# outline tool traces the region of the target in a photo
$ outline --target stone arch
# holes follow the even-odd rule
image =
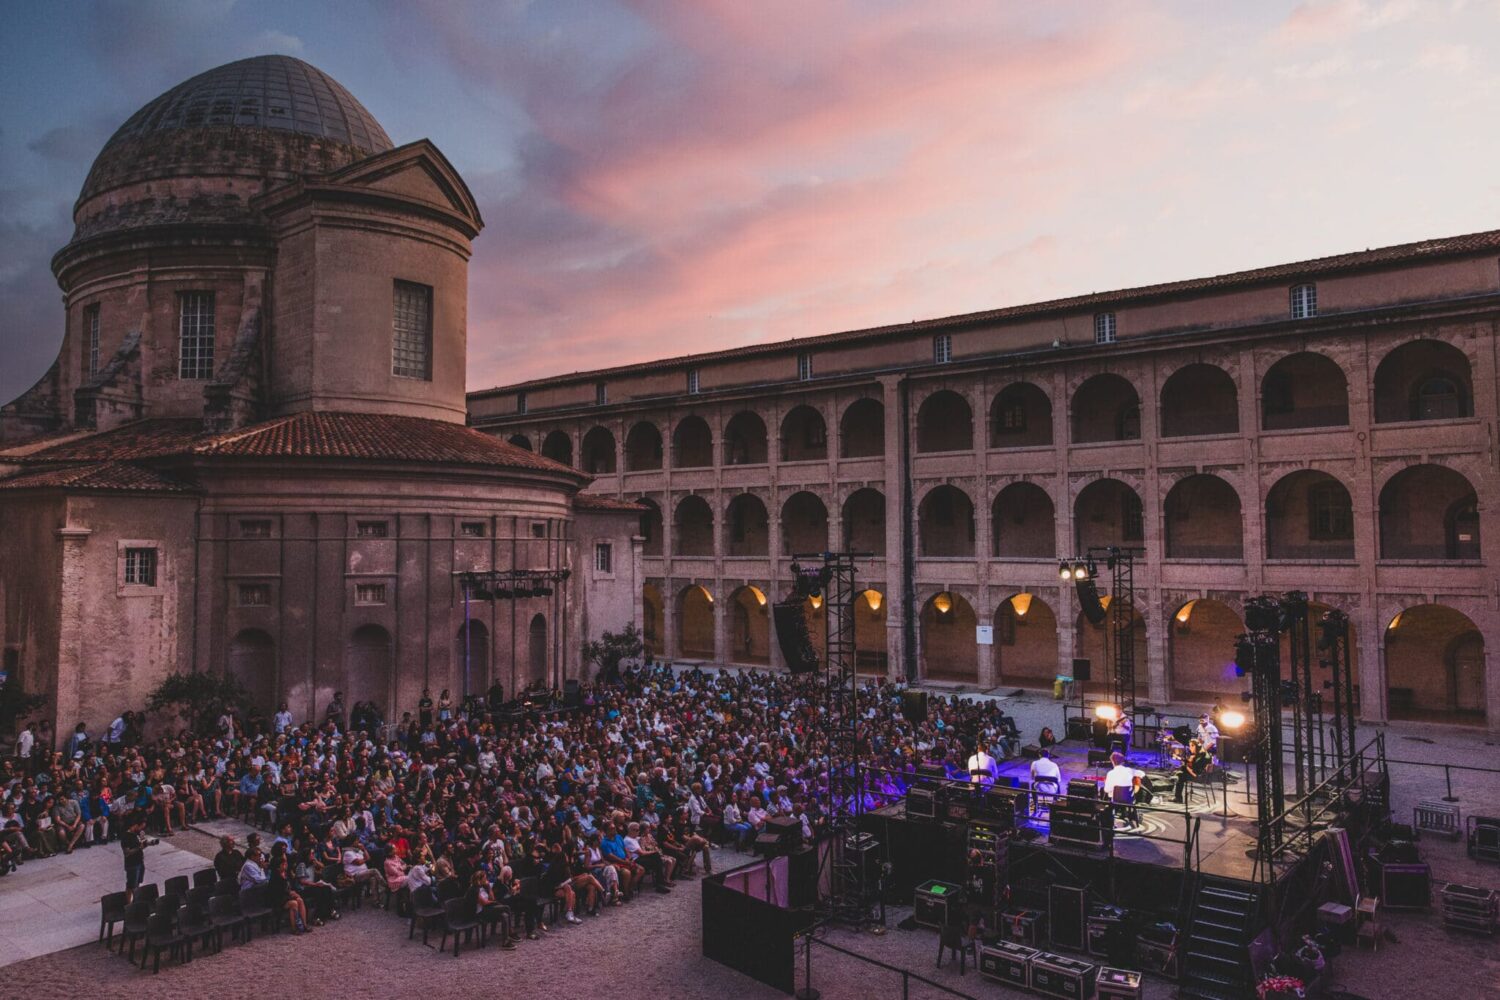
[[[1471,619],[1461,611],[1442,604],[1423,604],[1405,608],[1386,627],[1385,646],[1388,715],[1393,719],[1411,719],[1447,723],[1482,725],[1486,723],[1485,654],[1483,635]]]
[[[781,510],[781,546],[783,555],[826,551],[829,546],[827,509],[822,499],[810,491],[799,491],[787,499]]]
[[[845,409],[840,421],[840,458],[883,457],[885,450],[885,417],[883,404],[880,400],[864,397],[853,402]]]
[[[585,434],[580,445],[580,458],[583,471],[592,475],[612,474],[616,472],[616,443],[613,433],[603,426],[595,426]]]
[[[753,585],[743,585],[731,593],[729,606],[731,615],[729,641],[730,647],[725,657],[729,662],[762,666],[770,665],[770,628],[768,603],[764,591]]]
[[[227,666],[229,675],[245,689],[254,708],[268,716],[276,709],[278,684],[275,642],[269,634],[261,629],[247,628],[236,633],[229,646]]]
[[[1003,685],[1033,688],[1051,688],[1059,669],[1059,639],[1056,614],[1049,604],[1035,594],[1023,592],[1008,597],[997,608],[994,620],[994,654],[999,678]]]
[[[508,443],[530,452],[534,450],[531,440],[525,435],[517,433],[512,435],[508,439]]]
[[[744,493],[736,496],[731,500],[726,510],[724,526],[724,555],[729,556],[767,556],[769,552],[769,520],[765,505],[757,495]]]
[[[951,390],[939,390],[927,396],[920,405],[917,416],[917,436],[916,449],[918,453],[961,451],[973,449],[973,419],[970,404],[962,395]]]
[[[1117,479],[1105,478],[1091,481],[1079,491],[1074,503],[1074,531],[1076,551],[1083,552],[1093,546],[1141,546],[1145,539],[1141,499],[1134,489]]]
[[[678,655],[686,659],[714,660],[715,654],[713,595],[701,585],[689,585],[679,592],[677,620]]]
[[[545,457],[570,467],[573,463],[572,442],[570,437],[565,431],[555,430],[546,435],[543,441],[541,453]]]
[[[1472,368],[1469,358],[1457,347],[1439,340],[1423,339],[1406,343],[1390,351],[1377,367],[1374,382],[1374,415],[1376,423],[1466,418],[1474,415]]]
[[[380,625],[366,624],[355,629],[351,634],[346,651],[346,681],[343,689],[346,694],[345,704],[352,706],[355,702],[365,701],[375,703],[383,718],[390,718],[393,657],[393,643],[390,633]]]
[[[741,411],[733,416],[725,427],[724,436],[723,465],[746,465],[765,464],[768,459],[767,433],[764,420],[754,411]]]
[[[949,591],[941,591],[929,598],[923,605],[920,619],[921,635],[922,677],[926,679],[952,680],[973,683],[978,683],[978,657],[976,639],[977,617],[970,602],[960,594]]]
[[[635,501],[646,508],[639,516],[639,532],[643,539],[642,555],[649,557],[659,557],[663,555],[664,535],[662,513],[660,507],[652,498],[640,497]]]
[[[648,661],[668,655],[665,646],[665,608],[660,588],[650,582],[642,586],[642,600],[644,656]]]
[[[918,511],[918,531],[921,556],[926,557],[972,557],[974,553],[975,527],[973,503],[963,490],[946,483],[932,488],[922,499]]]
[[[853,492],[844,502],[841,520],[844,548],[850,551],[871,553],[877,557],[884,556],[886,551],[886,505],[883,493],[873,488],[865,487]]]
[[[674,513],[673,554],[680,557],[704,557],[714,555],[713,532],[713,513],[707,501],[702,496],[688,495],[679,501]]]
[[[1109,657],[1109,636],[1115,620],[1125,610],[1113,601],[1108,594],[1100,599],[1106,607],[1106,618],[1098,624],[1089,622],[1081,611],[1076,615],[1074,625],[1074,656],[1090,659],[1092,678],[1086,685],[1087,692],[1102,694],[1112,689],[1113,667]],[[1144,618],[1137,609],[1134,613],[1134,648],[1135,688],[1138,696],[1144,696],[1148,692],[1147,630]]]
[[[1281,357],[1267,371],[1261,383],[1261,416],[1263,429],[1269,431],[1321,427],[1347,426],[1349,422],[1347,378],[1342,368],[1326,355],[1304,351]]]
[[[1050,446],[1053,442],[1053,423],[1051,398],[1041,388],[1030,382],[1018,382],[1008,385],[996,394],[991,403],[989,418],[989,448],[1011,448],[1037,446]]]
[[[1354,559],[1352,502],[1347,489],[1331,475],[1320,470],[1302,469],[1284,476],[1273,485],[1267,496],[1265,510],[1266,558],[1291,560]]]
[[[528,686],[550,686],[548,667],[549,659],[547,618],[539,612],[532,616],[528,628],[528,667],[527,680]]]
[[[868,589],[856,596],[854,604],[856,660],[856,673],[885,676],[888,669],[887,612],[885,595],[878,590]]]
[[[1136,440],[1141,437],[1140,414],[1140,399],[1133,385],[1123,376],[1111,372],[1088,377],[1074,392],[1071,405],[1072,443],[1077,444],[1100,442]]]
[[[458,687],[464,697],[472,694],[480,694],[487,690],[490,673],[490,634],[488,628],[479,620],[471,618],[465,625],[461,625],[455,633],[454,646],[454,661],[458,678]]]
[[[672,466],[677,469],[690,468],[709,467],[713,465],[713,455],[712,434],[706,421],[698,415],[688,415],[679,420],[673,432],[673,443]]]
[[[1032,482],[1021,481],[1009,484],[996,495],[992,505],[992,554],[998,558],[1029,559],[1054,557],[1056,552],[1055,535],[1055,509],[1052,499],[1044,489]]]
[[[1173,611],[1168,632],[1168,675],[1172,699],[1179,701],[1229,704],[1238,702],[1238,693],[1249,685],[1235,671],[1236,639],[1245,631],[1242,619],[1234,609],[1217,600],[1201,598],[1189,601]]]
[[[625,445],[625,469],[628,472],[661,470],[663,462],[663,440],[660,430],[653,421],[639,421],[633,425],[627,433]]]
[[[1243,559],[1243,520],[1240,499],[1233,486],[1217,475],[1199,474],[1184,477],[1171,488],[1164,501],[1165,554],[1166,558],[1205,559],[1239,561]]]
[[[1422,464],[1401,469],[1386,482],[1379,495],[1379,521],[1380,559],[1442,560],[1481,559],[1480,522],[1475,489],[1464,475],[1445,466]]]
[[[1193,363],[1180,368],[1168,378],[1161,389],[1160,422],[1162,437],[1171,437],[1238,433],[1239,429],[1237,387],[1232,377],[1220,367],[1205,363]]]
[[[828,458],[826,422],[821,412],[814,407],[804,404],[792,408],[782,420],[779,442],[781,462],[824,461]]]

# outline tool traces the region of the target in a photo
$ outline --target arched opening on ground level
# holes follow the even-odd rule
[[[269,717],[275,710],[278,702],[277,693],[278,689],[277,668],[274,639],[267,633],[259,629],[243,629],[234,636],[228,650],[227,672],[246,692],[253,708]]]
[[[646,471],[661,470],[663,461],[663,442],[661,432],[654,422],[643,421],[635,423],[627,433],[625,447],[625,471]]]
[[[753,585],[744,585],[735,590],[730,598],[731,621],[730,626],[730,649],[726,657],[733,663],[767,666],[770,662],[770,628],[768,603],[764,591]]]
[[[870,398],[861,398],[846,408],[840,421],[840,456],[844,458],[882,457],[885,451],[884,432],[885,417],[883,404],[878,400]]]
[[[793,408],[782,421],[779,443],[781,462],[826,461],[828,455],[826,422],[819,411],[809,405],[800,405]]]
[[[1342,368],[1328,357],[1312,352],[1298,352],[1279,359],[1267,371],[1261,383],[1261,416],[1263,429],[1269,431],[1324,427],[1347,426],[1349,422],[1347,380]]]
[[[546,618],[542,613],[536,613],[531,619],[528,630],[528,670],[527,681],[528,687],[549,687],[549,670],[548,630]]]
[[[1056,549],[1055,509],[1051,498],[1041,487],[1029,482],[1016,482],[1007,486],[998,493],[992,505],[992,555],[999,558],[1027,559],[1054,557]]]
[[[1081,553],[1094,546],[1140,546],[1144,541],[1144,525],[1141,500],[1134,490],[1119,480],[1111,479],[1100,479],[1087,484],[1079,493],[1074,504],[1074,530],[1076,550]]]
[[[714,599],[707,589],[698,585],[689,585],[678,594],[677,621],[678,655],[685,659],[715,660]]]
[[[1379,498],[1380,558],[1431,561],[1481,559],[1480,524],[1476,490],[1462,474],[1443,466],[1424,464],[1405,468],[1392,477],[1381,490]]]
[[[1386,355],[1377,368],[1374,383],[1374,413],[1376,423],[1466,418],[1474,415],[1471,363],[1460,349],[1444,342],[1426,339],[1403,344]]]
[[[585,434],[580,447],[581,469],[592,475],[612,474],[616,472],[616,444],[614,436],[609,430],[601,426],[595,426]]]
[[[542,450],[543,456],[559,463],[570,466],[573,464],[571,437],[566,433],[558,429],[547,434],[543,441]]]
[[[1137,440],[1141,435],[1139,397],[1133,385],[1121,375],[1107,373],[1093,376],[1082,383],[1074,393],[1071,405],[1071,439],[1073,444]]]
[[[968,495],[953,485],[943,484],[928,492],[919,505],[918,520],[921,555],[925,557],[972,557],[974,553],[975,525],[973,505]]]
[[[880,591],[869,589],[857,595],[854,600],[856,667],[858,673],[884,676],[888,670],[887,615],[885,596]]]
[[[1318,470],[1304,469],[1289,474],[1276,482],[1267,495],[1265,522],[1267,559],[1299,560],[1338,559],[1354,559],[1352,503],[1348,490],[1330,474]]]
[[[1486,721],[1485,652],[1483,635],[1467,615],[1446,605],[1428,604],[1409,607],[1395,616],[1386,628],[1387,707],[1390,718],[1483,726]]]
[[[672,466],[677,469],[707,467],[713,466],[713,451],[712,436],[709,426],[701,417],[691,415],[681,418],[673,432],[673,445]]]
[[[1234,380],[1221,368],[1207,363],[1194,363],[1177,370],[1168,378],[1161,391],[1160,425],[1162,437],[1171,437],[1237,433],[1239,429],[1237,390]]]
[[[828,513],[823,501],[816,495],[807,491],[799,491],[791,496],[783,505],[781,513],[781,546],[783,555],[791,555],[799,553],[821,553],[828,549]]]
[[[944,591],[933,595],[924,603],[920,617],[921,639],[921,677],[928,679],[978,683],[978,656],[976,638],[977,616],[968,601],[960,594]]]
[[[480,621],[472,619],[466,625],[460,626],[455,635],[454,646],[454,661],[458,678],[458,687],[464,697],[473,694],[481,694],[488,689],[490,673],[490,636],[488,628]]]
[[[643,555],[649,557],[660,557],[663,553],[663,518],[659,505],[651,498],[641,497],[635,501],[646,508],[639,516],[639,531],[643,539]]]
[[[845,551],[869,552],[875,557],[884,557],[886,550],[886,521],[885,498],[878,490],[871,488],[861,488],[850,495],[843,505],[841,523]]]
[[[1059,672],[1059,638],[1055,611],[1035,594],[1024,592],[1012,596],[1000,604],[994,619],[994,653],[1000,684],[1030,688],[1050,688]]]
[[[963,396],[950,390],[941,390],[928,395],[918,409],[916,451],[922,453],[971,450],[973,446],[973,420],[971,407]]]
[[[649,661],[666,655],[664,605],[660,590],[655,584],[647,583],[642,587],[642,634],[645,659]]]
[[[764,422],[758,414],[750,411],[742,411],[734,415],[725,427],[723,461],[725,465],[742,465],[765,464],[768,459],[767,431]]]
[[[351,635],[346,651],[346,663],[345,704],[351,706],[357,702],[372,702],[384,718],[390,719],[393,645],[389,632],[381,626],[370,624],[355,629]]]
[[[513,445],[529,452],[533,451],[533,446],[529,438],[522,434],[515,434],[508,437],[508,442]]]
[[[1088,695],[1102,697],[1112,690],[1114,669],[1109,644],[1114,623],[1123,610],[1118,604],[1107,596],[1103,598],[1107,612],[1105,619],[1097,624],[1092,623],[1079,611],[1074,624],[1074,656],[1090,659],[1092,679],[1084,686]],[[1133,633],[1135,691],[1138,698],[1146,697],[1149,686],[1149,670],[1147,662],[1147,643],[1146,622],[1138,611],[1133,614]]]
[[[673,554],[680,557],[701,557],[714,555],[713,532],[713,513],[706,500],[695,494],[683,498],[678,504],[674,514]]]
[[[1239,561],[1243,559],[1243,518],[1239,496],[1230,484],[1217,476],[1201,474],[1186,477],[1175,484],[1168,493],[1164,503],[1165,553],[1167,558]]]
[[[1053,442],[1052,404],[1049,396],[1040,387],[1028,382],[1018,382],[1005,387],[993,399],[990,410],[989,425],[989,448],[1011,448],[1041,446],[1050,446]]]
[[[1239,692],[1248,689],[1248,679],[1238,675],[1235,668],[1236,638],[1246,630],[1236,611],[1220,601],[1209,599],[1195,599],[1174,610],[1169,626],[1168,647],[1168,677],[1172,699],[1180,701],[1239,705]]]
[[[725,522],[724,555],[734,557],[766,556],[769,552],[769,519],[764,503],[754,494],[740,494],[732,499],[726,511]]]

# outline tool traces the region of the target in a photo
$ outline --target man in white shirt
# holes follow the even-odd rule
[[[1042,749],[1038,758],[1031,762],[1030,771],[1034,798],[1041,795],[1056,796],[1061,791],[1061,770],[1052,758],[1049,750]]]
[[[1220,733],[1208,714],[1201,715],[1197,729],[1197,736],[1205,752],[1212,753],[1219,741]]]
[[[1122,799],[1127,799],[1133,795],[1135,779],[1144,777],[1144,772],[1127,766],[1123,755],[1117,751],[1111,754],[1112,767],[1106,775],[1104,782],[1104,793],[1106,798],[1114,802],[1116,789],[1125,789],[1127,793]],[[1121,813],[1128,823],[1135,826],[1139,821],[1138,816],[1133,806],[1122,805]]]
[[[994,758],[985,749],[983,745],[978,745],[974,754],[968,758],[968,774],[970,782],[979,783],[987,786],[993,784],[998,774],[998,766]]]
[[[291,728],[293,719],[291,712],[289,711],[287,703],[283,702],[278,710],[273,717],[273,723],[275,734],[280,735],[286,733]]]

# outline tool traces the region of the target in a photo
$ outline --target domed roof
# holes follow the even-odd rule
[[[390,138],[368,110],[341,84],[312,65],[290,56],[268,55],[240,60],[206,71],[174,87],[142,107],[120,127],[105,146],[106,151],[117,144],[167,130],[219,126],[277,129],[330,139],[373,153],[394,148]]]

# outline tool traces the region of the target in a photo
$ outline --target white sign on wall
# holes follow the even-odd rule
[[[981,625],[976,627],[976,642],[980,645],[993,645],[993,626],[989,625]]]

